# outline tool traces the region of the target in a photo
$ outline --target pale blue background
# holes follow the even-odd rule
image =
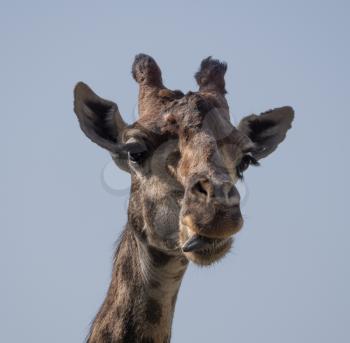
[[[245,229],[238,235],[234,251],[221,263],[208,269],[190,267],[180,292],[173,329],[173,342],[304,343],[350,342],[350,274],[349,183],[350,71],[349,24],[350,6],[348,1],[170,1],[1,1],[0,16],[1,37],[0,90],[1,103],[0,286],[0,342],[69,343],[82,342],[87,333],[90,322],[101,303],[108,285],[115,242],[126,220],[126,195],[118,196],[106,190],[101,181],[104,167],[109,161],[108,154],[88,141],[81,132],[72,109],[72,90],[77,81],[84,80],[103,96],[116,101],[129,123],[134,116],[138,88],[129,73],[135,53],[144,52],[153,55],[162,67],[165,81],[170,88],[195,89],[193,75],[203,57],[213,55],[228,62],[227,85],[232,116],[236,121],[243,115],[282,105],[292,105],[296,111],[296,119],[287,139],[275,154],[262,162],[262,167],[249,170],[246,176],[249,193],[243,208],[246,219]]]

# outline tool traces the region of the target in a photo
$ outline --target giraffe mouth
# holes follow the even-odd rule
[[[181,221],[180,231],[180,235],[181,249],[185,256],[190,260],[195,263],[199,265],[206,266],[218,261],[228,253],[231,247],[234,240],[233,236],[225,237],[210,237],[206,236],[201,233],[200,234],[191,229],[191,228],[182,222]]]
[[[232,238],[219,239],[215,239],[206,237],[196,234],[190,238],[186,241],[182,247],[182,250],[187,253],[188,252],[206,253],[210,253],[211,251],[215,251],[219,249],[223,246],[230,241],[232,241]]]
[[[210,238],[195,234],[186,241],[182,246],[182,250],[188,259],[199,265],[206,266],[204,265],[209,265],[221,259],[230,249],[232,245],[233,241],[232,237],[227,238],[219,239]]]

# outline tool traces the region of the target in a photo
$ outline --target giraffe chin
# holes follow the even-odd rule
[[[182,250],[187,259],[193,262],[198,265],[203,266],[207,266],[219,261],[222,258],[229,252],[232,246],[234,240],[232,236],[227,238],[220,238],[216,239],[210,238],[196,234],[189,228],[184,225],[181,225],[180,234],[180,241],[182,245]]]

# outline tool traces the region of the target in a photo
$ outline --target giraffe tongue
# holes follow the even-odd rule
[[[210,240],[209,239],[202,236],[196,235],[195,235],[186,241],[182,247],[182,250],[185,252],[189,252],[199,250],[201,250],[208,246],[210,244]]]

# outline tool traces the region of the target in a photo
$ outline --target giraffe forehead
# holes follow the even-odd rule
[[[165,142],[170,139],[180,140],[180,149],[190,145],[194,142],[195,150],[199,152],[203,149],[207,150],[217,145],[227,144],[231,145],[230,151],[234,146],[236,150],[240,150],[241,146],[251,143],[248,138],[239,131],[235,127],[231,122],[227,111],[221,107],[212,99],[197,93],[191,93],[182,98],[166,104],[160,112],[142,116],[128,129],[124,137],[127,138],[135,135],[142,139],[146,139],[156,148]]]
[[[158,107],[153,106],[155,101],[159,98],[151,99],[154,101],[148,101],[147,103],[150,110],[144,113],[142,113],[136,122],[140,125],[153,130],[158,129],[162,129],[170,124],[176,124],[179,126],[183,127],[202,122],[206,113],[219,108],[222,106],[217,100],[216,98],[209,94],[198,92],[188,92],[187,94],[179,98],[170,100],[168,99],[162,102],[157,102]],[[227,108],[222,107],[222,111],[227,111]]]

